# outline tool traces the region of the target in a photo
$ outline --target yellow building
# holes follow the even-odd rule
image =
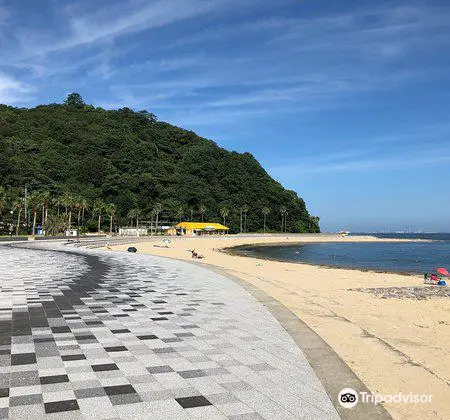
[[[198,236],[202,235],[225,234],[228,232],[229,228],[219,223],[203,222],[183,222],[175,225],[176,235],[187,235]]]

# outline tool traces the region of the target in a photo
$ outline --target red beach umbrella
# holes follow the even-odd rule
[[[437,268],[436,271],[441,274],[445,276],[449,276],[450,274],[445,268]]]

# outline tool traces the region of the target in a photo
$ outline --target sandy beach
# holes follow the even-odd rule
[[[190,249],[194,249],[206,259],[195,261],[220,267],[263,290],[286,306],[305,322],[328,343],[370,389],[375,394],[425,394],[433,396],[431,403],[406,404],[402,403],[383,403],[394,419],[450,419],[450,351],[450,314],[449,299],[435,298],[426,300],[406,299],[386,299],[372,294],[348,289],[417,286],[422,285],[422,277],[396,274],[321,267],[309,265],[272,261],[232,255],[219,251],[224,248],[247,244],[290,242],[339,241],[380,241],[372,237],[342,237],[330,235],[311,235],[302,237],[266,236],[237,236],[190,238],[172,238],[168,248],[163,248],[162,238],[152,238],[147,242],[135,244],[139,252],[191,261]],[[111,248],[123,252],[129,245],[117,245]]]

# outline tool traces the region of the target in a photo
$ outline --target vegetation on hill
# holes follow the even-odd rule
[[[319,232],[318,218],[310,217],[303,200],[271,178],[250,153],[230,152],[192,132],[158,121],[154,115],[146,111],[135,112],[128,108],[106,110],[85,104],[79,94],[70,94],[64,104],[44,105],[29,109],[0,105],[0,215],[4,230],[23,232],[23,220],[29,219],[29,228],[46,223],[48,232],[56,232],[68,226],[83,226],[92,231],[133,223],[158,219],[160,224],[169,224],[184,220],[222,221],[231,227],[231,232],[248,231],[260,231]],[[26,202],[23,195],[25,186],[28,192]]]

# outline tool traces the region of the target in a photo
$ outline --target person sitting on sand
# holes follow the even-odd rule
[[[205,257],[203,255],[199,255],[195,250],[194,248],[192,251],[191,249],[191,254],[192,258],[194,258],[201,259]]]

